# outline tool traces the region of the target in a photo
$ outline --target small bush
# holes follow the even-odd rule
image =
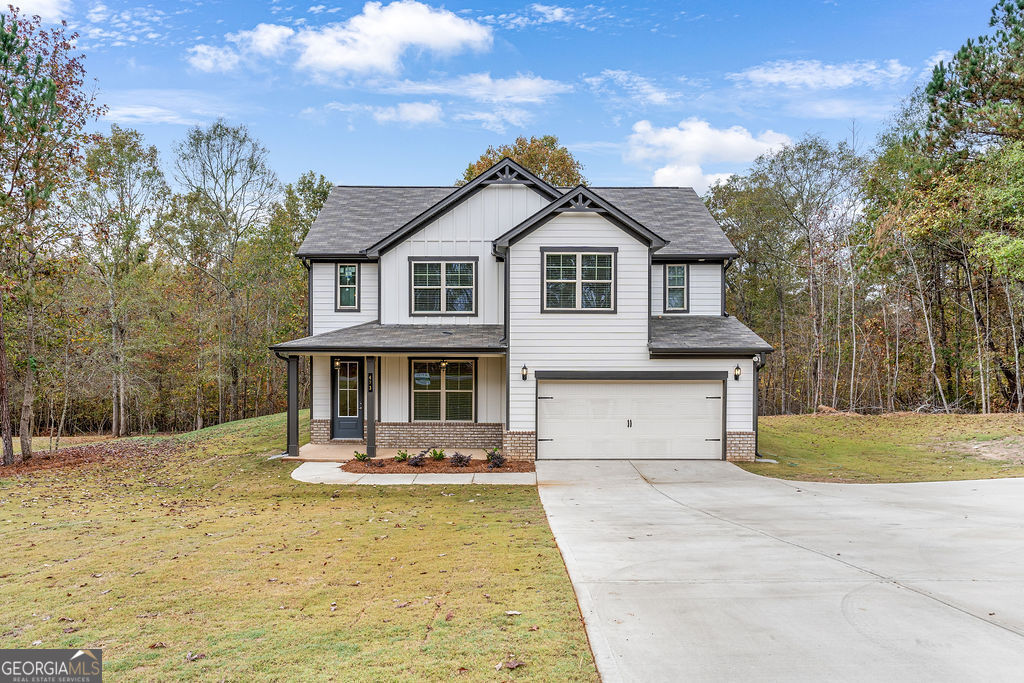
[[[506,459],[497,448],[487,451],[488,469],[494,469],[499,468],[505,465]]]
[[[471,457],[472,456],[455,452],[450,457],[449,462],[452,467],[466,467],[470,465]]]
[[[426,459],[426,452],[422,452],[418,454],[409,458],[407,462],[408,465],[414,467],[421,467],[425,463]]]
[[[383,467],[386,463],[382,460],[378,460],[371,459],[364,461],[364,465],[368,467]]]
[[[395,462],[404,462],[408,461],[410,457],[409,453],[405,450],[399,450],[394,457]]]
[[[446,455],[443,449],[435,449],[430,450],[429,454],[432,460],[437,461],[441,461],[445,459]]]
[[[366,453],[356,451],[354,454],[354,458],[358,461],[362,462],[366,462],[370,460],[370,456]]]

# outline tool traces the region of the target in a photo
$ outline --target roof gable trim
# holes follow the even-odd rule
[[[579,185],[564,194],[536,213],[493,241],[496,250],[503,250],[510,246],[562,213],[598,213],[618,227],[652,248],[661,248],[668,242],[641,224],[586,186]]]
[[[558,190],[508,157],[505,157],[465,185],[457,189],[366,250],[366,254],[371,257],[376,257],[466,199],[479,190],[490,185],[501,184],[524,184],[552,200],[562,196]]]

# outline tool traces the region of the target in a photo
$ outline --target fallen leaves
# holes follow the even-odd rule
[[[194,653],[190,651],[185,655],[185,660],[188,662],[194,662],[206,658],[206,653]]]

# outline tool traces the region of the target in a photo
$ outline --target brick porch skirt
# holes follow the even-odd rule
[[[442,448],[489,448],[502,447],[503,424],[499,423],[404,422],[376,422],[376,446],[382,448],[414,448],[418,449],[435,447]]]

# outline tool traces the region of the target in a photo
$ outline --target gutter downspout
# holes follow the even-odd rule
[[[755,439],[755,461],[764,461],[777,462],[763,456],[759,449],[759,428],[758,424],[759,408],[759,373],[766,363],[767,359],[767,353],[761,352],[754,357],[754,365],[753,382],[754,386],[753,407],[753,424]]]

